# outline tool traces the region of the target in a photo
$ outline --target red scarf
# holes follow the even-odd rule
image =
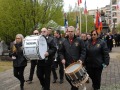
[[[69,38],[69,41],[71,45],[73,42],[73,38]]]
[[[92,43],[92,45],[95,45],[97,41],[98,40],[93,40]]]

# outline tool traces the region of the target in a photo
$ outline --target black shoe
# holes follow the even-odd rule
[[[41,90],[44,90],[44,87],[42,87]]]
[[[28,81],[28,84],[31,84],[32,82],[33,81]]]
[[[63,79],[61,79],[59,83],[62,84],[63,83]]]
[[[57,83],[56,82],[57,79],[54,79],[53,82],[53,83]]]
[[[22,86],[20,86],[20,90],[24,90],[24,87]]]
[[[32,80],[26,80],[27,83],[30,84],[32,83]]]

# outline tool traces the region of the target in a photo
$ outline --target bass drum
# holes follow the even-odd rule
[[[47,50],[47,42],[44,36],[40,35],[39,36],[33,35],[25,37],[23,44],[23,53],[27,60],[41,60],[45,59],[45,56],[44,55]]]

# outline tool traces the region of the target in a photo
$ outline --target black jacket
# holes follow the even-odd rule
[[[58,61],[62,61],[60,59],[59,53],[62,46],[62,44],[65,39],[61,37],[59,38],[54,38],[55,43],[57,48],[57,53],[56,51],[55,57]]]
[[[110,59],[108,50],[107,45],[105,41],[100,39],[97,39],[97,41],[95,45],[92,44],[92,40],[88,40],[86,48],[86,56],[85,65],[88,67],[101,67],[103,63],[104,64],[109,65],[109,59]]]
[[[51,66],[53,61],[53,57],[54,57],[57,49],[53,38],[48,36],[46,39],[48,48],[48,51],[47,51],[49,54],[48,58],[47,56],[45,60],[38,60],[38,64],[39,66],[43,66],[50,65]]]
[[[17,67],[26,66],[27,65],[27,61],[23,54],[22,43],[18,44],[13,44],[11,49],[10,52],[9,56],[11,57],[14,56],[17,58],[15,59],[13,59],[13,67]],[[16,52],[12,52],[14,51],[12,50],[14,46],[16,50]]]
[[[84,44],[83,40],[82,40],[79,38],[74,36],[74,38],[72,43],[71,45],[68,38],[65,38],[65,39],[62,45],[61,49],[59,53],[60,54],[60,58],[61,60],[64,59],[66,60],[66,66],[68,66],[70,64],[79,60],[82,60],[84,62],[85,57],[86,53],[85,45]]]

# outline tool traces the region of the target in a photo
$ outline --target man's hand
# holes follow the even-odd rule
[[[82,60],[78,60],[78,61],[81,65],[83,63]]]
[[[49,53],[47,51],[45,54],[45,57],[49,56]]]
[[[107,66],[108,65],[102,64],[103,68],[106,68]]]
[[[62,59],[61,63],[62,61],[62,64],[65,64],[66,60],[65,62],[65,59]]]

